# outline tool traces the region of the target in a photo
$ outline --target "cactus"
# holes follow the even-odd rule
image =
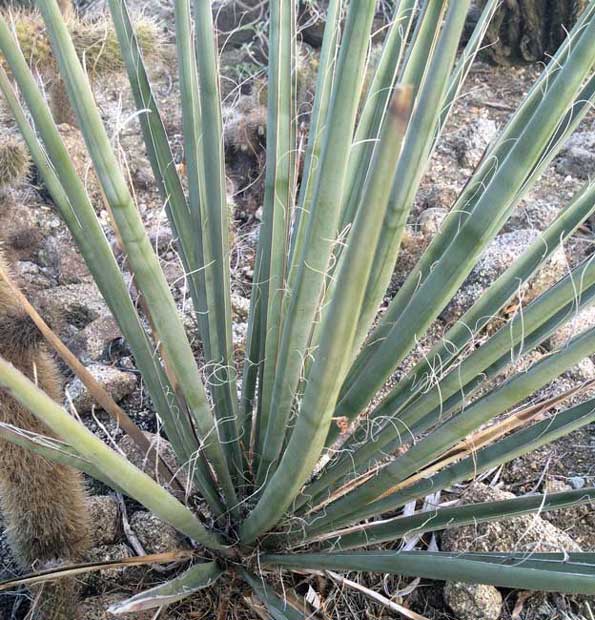
[[[91,74],[98,75],[124,70],[124,65],[113,24],[110,20],[89,21],[78,19],[74,19],[69,22],[72,39],[81,59]],[[137,39],[144,56],[148,59],[156,60],[161,56],[162,50],[161,37],[156,23],[144,17],[137,22],[136,33]]]
[[[9,544],[19,564],[25,569],[49,567],[57,561],[76,561],[82,558],[89,546],[89,528],[84,487],[80,474],[71,468],[53,463],[16,445],[0,439],[0,503],[7,525]],[[57,367],[42,343],[39,331],[15,298],[7,281],[3,278],[0,282],[0,355],[36,381],[54,400],[61,401],[62,397]],[[76,606],[76,583],[70,580],[61,580],[35,591],[35,618],[46,620],[72,620]],[[47,428],[4,391],[0,396],[0,422],[16,426],[41,435],[52,435]],[[0,271],[7,275],[8,269],[2,254],[0,254]]]
[[[0,144],[0,188],[4,188],[22,180],[27,176],[30,166],[30,159],[27,150],[22,142],[12,137],[9,137],[2,140]]]
[[[250,152],[256,155],[262,151],[266,134],[266,108],[259,103],[260,95],[254,94],[247,96],[243,96],[239,100],[236,108],[228,108],[225,112],[225,124],[224,139],[226,147],[239,151]]]
[[[91,75],[95,77],[123,70],[124,66],[117,39],[111,21],[106,19],[90,20],[78,18],[72,12],[66,11],[68,28],[79,57]],[[53,53],[40,15],[35,11],[21,9],[11,11],[10,18],[13,22],[18,41],[25,56],[31,65],[43,69],[54,68]],[[138,21],[137,36],[139,44],[146,59],[154,62],[162,56],[162,38],[155,22],[149,19],[143,18]]]

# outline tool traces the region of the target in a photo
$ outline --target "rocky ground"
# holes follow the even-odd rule
[[[168,449],[125,342],[33,169],[28,182],[0,194],[0,228],[3,245],[27,294],[93,374],[153,440],[161,442],[166,458]],[[498,68],[478,61],[474,66],[453,115],[428,168],[414,206],[387,300],[400,284],[433,235],[488,144],[513,111],[540,71],[540,67]],[[244,345],[249,291],[263,190],[262,168],[266,135],[266,116],[261,104],[263,52],[257,32],[224,34],[221,62],[224,73],[226,145],[233,209],[233,272],[234,340],[239,359]],[[418,346],[417,358],[474,302],[485,287],[507,268],[568,203],[572,196],[595,171],[595,116],[591,114],[534,189],[524,199],[434,327],[430,338]],[[352,577],[428,618],[499,619],[593,618],[594,605],[586,600],[499,590],[490,586],[447,585],[383,577]],[[96,83],[98,100],[107,125],[125,157],[138,204],[198,353],[196,328],[172,234],[143,151],[123,78]],[[580,488],[595,481],[595,436],[589,427],[469,484],[459,486],[432,501],[488,501],[527,492]],[[485,550],[594,550],[595,512],[588,506],[565,513],[516,518],[513,522],[461,528],[440,534],[425,543],[450,551]],[[97,524],[92,559],[116,559],[185,547],[187,543],[167,526],[132,502],[122,502],[99,483],[90,481],[92,521]],[[108,618],[100,609],[137,589],[160,581],[165,576],[155,571],[132,569],[92,574],[84,583],[85,600],[78,620]],[[295,584],[325,618],[388,618],[396,615],[357,593],[332,590],[328,581],[311,579]],[[119,447],[138,465],[144,461],[109,417],[96,408],[85,387],[64,367],[65,394],[91,429]],[[591,253],[593,235],[590,223],[560,249],[522,293],[522,304],[531,299]],[[182,162],[180,113],[177,107],[177,83],[167,50],[161,67],[156,69],[155,85],[178,162]],[[108,216],[76,129],[64,124],[61,129],[107,230]],[[531,357],[532,361],[558,348],[578,332],[595,325],[595,310],[587,309]],[[595,378],[595,360],[587,359],[537,396],[553,395]],[[225,613],[222,601],[211,601],[207,594],[201,604],[171,609],[158,617],[162,619],[213,617],[213,605]],[[303,74],[299,98],[304,111],[308,110],[316,48],[302,43]],[[23,618],[28,605],[26,592],[20,591],[0,598],[0,618]],[[166,2],[153,3],[152,16],[162,21],[165,41],[171,36],[171,13]],[[0,538],[0,579],[17,573],[4,539]],[[3,111],[1,119],[5,135],[14,131],[9,116]],[[89,14],[96,15],[102,10],[103,0],[95,0],[88,5]],[[316,44],[316,27],[310,23],[304,39]],[[397,373],[395,380],[415,361],[412,356]]]

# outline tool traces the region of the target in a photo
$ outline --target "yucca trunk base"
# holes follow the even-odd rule
[[[512,2],[505,2],[497,13],[487,32],[484,53],[493,63],[506,65],[511,64],[532,63],[543,60],[555,53],[576,21],[579,14],[586,5],[586,0],[516,0]],[[485,0],[480,3],[485,5]]]

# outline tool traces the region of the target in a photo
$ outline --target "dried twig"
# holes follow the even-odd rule
[[[0,582],[0,591],[10,590],[20,585],[32,585],[63,578],[76,576],[109,569],[156,564],[167,564],[189,560],[194,556],[194,552],[190,550],[175,551],[130,558],[114,561],[97,562],[73,565],[69,564],[61,567],[33,573],[23,577]]]

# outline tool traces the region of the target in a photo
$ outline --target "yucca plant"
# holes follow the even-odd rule
[[[399,0],[378,66],[363,90],[375,0],[329,1],[315,98],[304,156],[298,150],[295,92],[296,0],[270,2],[266,187],[253,282],[244,368],[235,367],[232,346],[228,228],[216,44],[210,1],[175,0],[176,36],[185,156],[184,174],[176,167],[125,0],[108,1],[127,69],[147,152],[177,240],[197,318],[209,383],[205,384],[166,281],[55,0],[38,0],[60,70],[111,212],[112,224],[143,302],[140,316],[82,183],[76,175],[44,99],[6,21],[0,21],[0,46],[11,75],[0,72],[0,86],[49,191],[131,348],[165,432],[209,512],[200,511],[193,491],[181,500],[112,450],[8,363],[0,359],[0,383],[61,439],[35,438],[0,425],[1,436],[96,477],[141,503],[196,543],[191,565],[170,581],[113,607],[114,614],[142,610],[182,600],[227,574],[252,589],[274,619],[306,617],[275,588],[280,571],[364,571],[493,584],[504,587],[595,594],[595,553],[451,553],[400,549],[398,542],[410,534],[571,506],[595,499],[595,488],[406,514],[400,511],[407,504],[504,463],[595,421],[595,399],[546,416],[555,403],[543,402],[536,410],[519,407],[538,390],[595,351],[595,327],[575,337],[564,347],[503,382],[492,381],[513,361],[535,348],[595,297],[595,266],[589,258],[476,345],[475,340],[528,279],[595,210],[595,186],[587,183],[543,234],[481,297],[414,368],[388,390],[385,386],[460,287],[482,253],[588,111],[595,97],[595,2],[590,1],[572,31],[478,165],[431,244],[382,314],[377,316],[391,278],[408,217],[420,180],[498,2],[488,1],[476,29],[461,55],[456,55],[470,0]],[[28,116],[12,88],[12,77],[28,107]]]

